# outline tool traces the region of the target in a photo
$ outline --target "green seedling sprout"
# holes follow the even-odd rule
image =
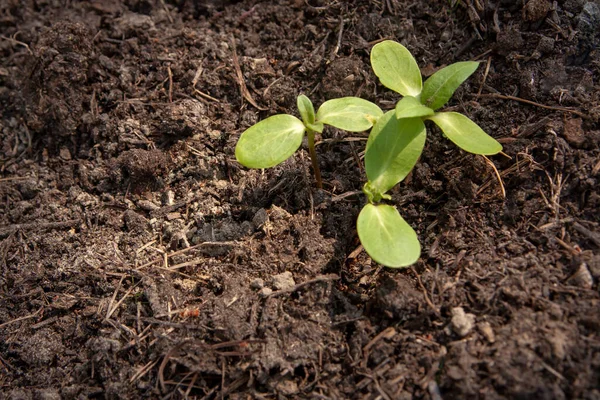
[[[441,129],[445,136],[465,151],[482,155],[493,155],[502,151],[502,146],[466,116],[455,112],[438,112],[449,100],[456,90],[478,67],[478,62],[459,62],[441,69],[423,83],[419,67],[408,49],[395,41],[384,41],[372,47],[371,62],[374,72],[384,86],[402,95],[394,110],[388,112],[378,119],[372,130],[368,140],[365,155],[365,168],[368,180],[362,189],[369,201],[358,216],[357,231],[363,247],[374,260],[389,267],[406,267],[417,261],[420,255],[420,245],[415,232],[404,220],[395,207],[378,203],[391,197],[386,193],[406,177],[416,164],[423,150],[426,138],[425,120],[431,120]]]
[[[315,136],[316,132],[322,133],[325,124],[351,132],[361,132],[370,129],[374,122],[384,114],[378,106],[366,100],[354,97],[346,97],[327,101],[323,103],[316,113],[310,99],[303,94],[297,97],[297,104],[301,118],[286,114],[280,114],[269,117],[252,126],[242,133],[236,146],[235,153],[239,163],[249,168],[268,168],[278,165],[293,155],[300,146],[306,133],[309,151],[317,186],[322,189],[322,181],[315,149]]]
[[[386,204],[378,204],[383,200],[392,198],[387,192],[408,175],[420,157],[425,143],[426,133],[423,121],[418,118],[397,119],[393,110],[384,114],[375,124],[369,136],[365,154],[365,169],[368,181],[362,188],[368,199],[368,203],[359,214],[357,225],[357,232],[363,246],[372,259],[383,265],[396,268],[409,266],[417,261],[420,255],[420,245],[416,233],[404,220],[396,208]]]
[[[397,42],[383,41],[373,47],[371,54],[372,68],[382,84],[403,96],[394,109],[384,114],[376,105],[360,98],[350,97],[325,101],[316,113],[310,100],[304,94],[298,97],[297,102],[301,119],[285,114],[272,116],[254,125],[243,132],[236,146],[236,157],[242,165],[252,168],[270,168],[286,160],[301,146],[305,131],[317,185],[321,189],[322,183],[315,150],[315,132],[322,133],[325,124],[354,133],[371,129],[364,156],[367,181],[363,188],[368,200],[358,216],[357,231],[363,247],[373,260],[385,266],[397,268],[410,266],[419,259],[421,248],[416,233],[402,217],[395,207],[381,202],[392,198],[387,192],[408,176],[422,154],[427,135],[425,121],[432,121],[441,129],[445,136],[465,151],[482,155],[492,155],[501,152],[502,146],[466,116],[455,112],[439,112],[458,88],[478,67],[478,62],[459,62],[439,70],[423,83],[419,68],[414,58],[406,48]]]

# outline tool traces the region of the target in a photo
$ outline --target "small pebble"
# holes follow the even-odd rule
[[[164,207],[165,206],[170,206],[174,204],[174,200],[175,196],[174,192],[170,190],[168,190],[161,194],[161,201]]]
[[[70,151],[66,147],[62,147],[59,152],[60,158],[66,161],[70,161],[72,158]]]
[[[266,210],[262,207],[261,209],[257,211],[252,220],[253,226],[254,224],[255,229],[258,229],[262,227],[268,219],[268,216]]]
[[[543,36],[540,40],[537,48],[540,52],[545,53],[550,53],[555,50],[554,49],[555,45],[555,41],[554,39],[549,37]]]
[[[475,316],[469,313],[465,313],[462,307],[456,307],[451,310],[452,315],[451,324],[452,330],[461,337],[467,336],[471,331],[473,327],[475,320]]]
[[[547,0],[529,0],[525,5],[523,9],[523,16],[526,21],[538,21],[546,17],[546,16],[551,9],[551,3]]]
[[[263,287],[259,292],[260,297],[265,298],[269,296],[273,293],[273,290],[267,287]]]
[[[264,286],[264,280],[260,278],[255,278],[250,284],[250,288],[254,290],[258,290],[263,288]]]
[[[600,6],[593,1],[587,1],[583,6],[581,13],[577,16],[578,22],[577,27],[578,33],[586,35],[591,35],[595,32],[600,21]]]
[[[593,279],[592,275],[589,270],[586,263],[581,263],[577,270],[568,280],[569,283],[585,289],[591,289],[593,285]]]
[[[596,254],[598,255],[591,255],[587,261],[586,263],[588,267],[588,269],[592,275],[592,277],[596,279],[600,279],[600,254]]]
[[[152,202],[147,200],[139,200],[137,203],[138,207],[146,211],[153,211],[158,209],[161,208]]]
[[[489,322],[481,322],[477,324],[477,327],[486,340],[490,343],[494,343],[495,341],[495,335],[493,330]]]
[[[299,389],[298,388],[298,384],[294,381],[288,378],[289,379],[282,379],[278,381],[275,385],[275,388],[277,391],[285,396],[291,396],[297,394]]]
[[[272,285],[275,290],[288,290],[292,289],[295,285],[295,281],[294,281],[292,273],[288,271],[285,272],[272,277]]]
[[[170,221],[181,218],[181,214],[178,212],[171,212],[173,213],[168,213],[166,216],[167,220]]]

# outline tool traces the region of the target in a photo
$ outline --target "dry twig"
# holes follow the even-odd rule
[[[43,308],[43,307],[37,311],[29,315],[22,317],[17,318],[0,324],[0,328],[2,328],[11,324],[14,323],[25,320],[33,318],[42,312]]]
[[[568,108],[563,107],[549,106],[545,105],[529,100],[513,96],[508,95],[504,95],[497,93],[490,93],[488,94],[479,94],[475,97],[493,98],[516,101],[519,102],[554,111],[558,111],[565,112],[577,115],[585,119],[590,119],[589,116],[579,111]]]
[[[6,237],[15,232],[20,231],[45,230],[70,228],[81,223],[81,220],[77,219],[61,222],[53,222],[45,223],[35,222],[33,223],[15,224],[3,227],[0,227],[0,238]]]
[[[232,49],[233,63],[236,75],[237,81],[240,87],[240,91],[242,96],[251,104],[255,107],[260,110],[266,110],[266,108],[261,107],[255,102],[247,88],[239,62],[235,42],[235,38],[232,37],[231,44],[232,42]]]
[[[286,289],[277,291],[271,293],[268,297],[275,297],[284,294],[292,293],[306,286],[313,284],[313,283],[324,282],[335,280],[339,280],[341,278],[335,274],[328,274],[326,275],[322,275],[318,276],[313,279],[304,282],[296,285],[290,289]]]
[[[484,155],[482,155],[487,164],[491,166],[495,174],[501,189],[502,197],[506,199],[506,193],[502,178],[495,165],[489,158]]]

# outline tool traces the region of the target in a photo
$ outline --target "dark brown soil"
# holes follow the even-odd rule
[[[101,0],[1,0],[0,17],[0,399],[154,398],[265,399],[600,399],[600,125],[600,2],[579,0],[339,1]],[[432,127],[424,153],[413,174],[393,192],[393,202],[417,232],[424,247],[421,259],[412,269],[392,270],[376,265],[360,250],[354,223],[365,198],[358,194],[365,174],[356,161],[366,136],[327,130],[318,148],[325,189],[315,190],[307,152],[300,152],[282,165],[267,171],[246,170],[236,163],[233,151],[239,133],[263,117],[282,112],[296,113],[295,97],[306,92],[317,106],[331,97],[358,95],[391,109],[398,96],[379,85],[369,67],[369,49],[383,38],[399,40],[412,51],[427,76],[440,67],[459,60],[482,60],[480,70],[458,91],[448,107],[467,114],[504,145],[505,156],[491,157],[504,182],[505,198],[491,166],[482,158],[461,152]],[[244,80],[238,80],[236,58]]]

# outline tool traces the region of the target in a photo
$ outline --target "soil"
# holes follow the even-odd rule
[[[1,0],[0,15],[0,399],[156,398],[309,399],[600,399],[600,190],[600,2],[578,0],[346,1],[36,0]],[[482,66],[457,92],[447,108],[465,113],[504,145],[504,155],[489,157],[502,179],[505,197],[493,168],[485,159],[458,150],[431,125],[423,157],[409,178],[394,190],[392,202],[416,231],[423,245],[422,258],[412,268],[396,270],[376,266],[360,248],[354,222],[365,200],[360,193],[365,173],[358,161],[367,136],[326,129],[317,148],[325,189],[316,190],[306,148],[278,167],[264,171],[244,169],[235,161],[234,146],[241,132],[260,119],[276,113],[296,113],[295,96],[305,92],[317,106],[328,98],[357,95],[390,109],[399,97],[378,84],[369,66],[369,48],[382,39],[397,39],[412,51],[426,76],[454,61],[476,59]]]

